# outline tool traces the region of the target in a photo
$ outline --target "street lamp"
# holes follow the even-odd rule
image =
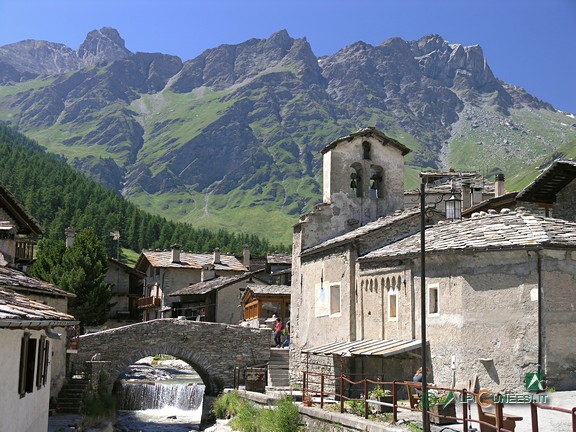
[[[429,421],[428,410],[427,371],[427,367],[426,346],[427,342],[426,329],[426,297],[425,266],[426,262],[425,257],[426,250],[425,243],[426,213],[426,198],[425,194],[426,182],[426,173],[421,173],[420,205],[421,227],[420,225],[421,257],[421,336],[422,378],[422,410],[423,432],[430,432],[430,425]],[[451,195],[445,204],[445,211],[447,219],[455,220],[461,218],[461,201],[455,195],[453,184],[452,185]],[[444,199],[441,193],[436,203],[440,202]]]

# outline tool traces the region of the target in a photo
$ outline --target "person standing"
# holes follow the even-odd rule
[[[286,324],[284,331],[285,337],[284,341],[282,344],[282,348],[285,348],[289,347],[290,341],[290,323],[289,320]]]
[[[282,325],[280,318],[277,318],[274,330],[275,332],[274,339],[276,347],[276,348],[280,348],[281,346]]]

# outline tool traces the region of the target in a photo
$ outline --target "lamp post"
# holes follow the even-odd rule
[[[425,269],[426,262],[425,255],[426,251],[425,240],[426,216],[426,197],[425,193],[426,183],[426,174],[421,172],[420,207],[420,243],[421,248],[420,255],[421,261],[420,265],[421,269],[421,312],[421,347],[422,387],[422,410],[423,432],[430,432],[430,426],[428,412],[428,408],[427,373],[427,354],[426,346],[427,342],[426,327],[426,317],[427,313],[426,300],[426,267]],[[446,202],[445,210],[447,218],[453,220],[461,218],[461,201],[455,195],[454,188],[452,184],[451,196]],[[442,194],[436,202],[437,204],[443,200]]]

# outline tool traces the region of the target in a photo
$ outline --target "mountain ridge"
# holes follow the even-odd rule
[[[359,41],[327,56],[316,57],[306,38],[294,39],[284,29],[265,39],[251,39],[239,44],[209,48],[195,58],[184,61],[175,56],[158,53],[130,53],[116,29],[106,28],[90,32],[76,55],[77,69],[55,74],[40,74],[27,63],[32,54],[12,56],[15,47],[0,47],[0,120],[32,136],[51,151],[64,155],[71,164],[149,211],[213,228],[238,228],[260,233],[259,218],[272,217],[269,236],[287,239],[296,216],[310,210],[315,200],[321,200],[321,159],[318,152],[329,142],[365,126],[374,126],[413,149],[407,160],[406,179],[409,188],[420,168],[444,168],[477,169],[489,175],[503,171],[509,179],[576,139],[575,121],[521,88],[497,79],[491,70],[480,46],[447,43],[440,35],[427,35],[414,42],[392,37],[376,46]],[[71,53],[60,46],[63,58],[57,64],[65,64]]]

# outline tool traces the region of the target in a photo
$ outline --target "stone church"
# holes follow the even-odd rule
[[[295,225],[293,239],[291,380],[300,384],[304,371],[392,380],[410,380],[421,362],[420,317],[420,209],[403,210],[404,157],[410,149],[373,128],[368,128],[338,139],[323,149],[324,201]],[[442,213],[433,209],[426,210],[426,306],[427,334],[426,353],[431,371],[429,381],[441,386],[467,387],[471,384],[492,391],[524,391],[526,373],[543,372],[549,385],[561,389],[576,389],[576,354],[572,348],[576,325],[576,223],[545,217],[518,208],[473,215],[470,219],[447,221]]]

